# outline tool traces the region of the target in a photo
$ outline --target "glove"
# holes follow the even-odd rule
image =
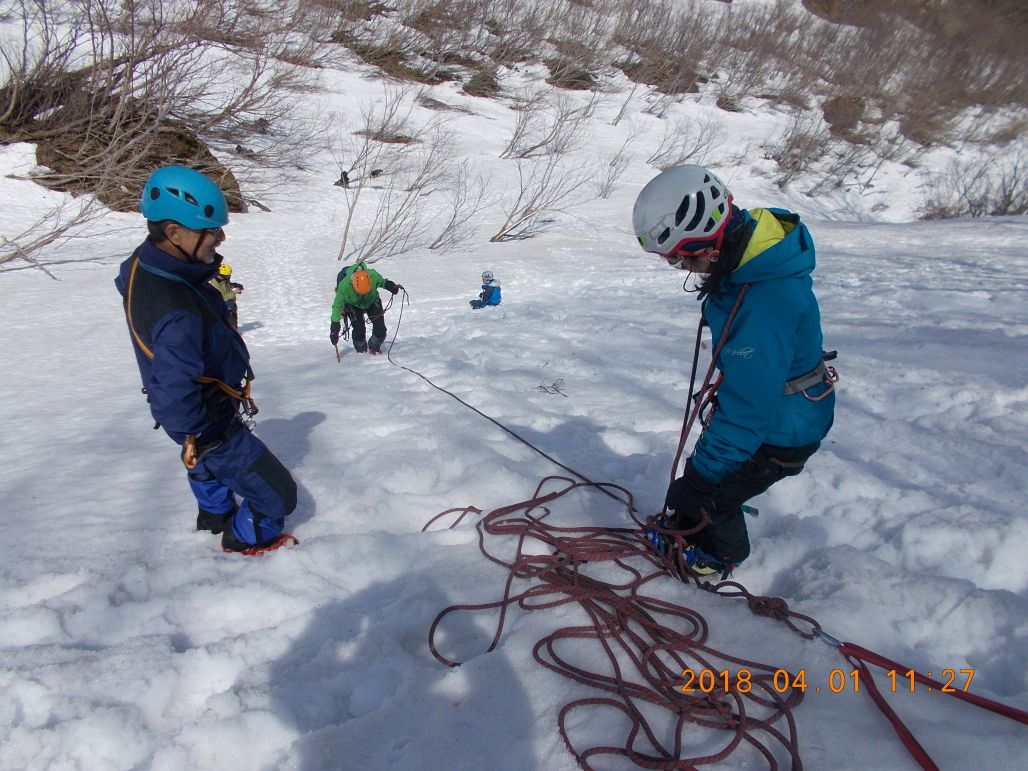
[[[195,468],[198,462],[197,441],[197,436],[193,435],[186,435],[182,445],[181,458],[184,465],[187,470],[191,470]]]
[[[405,291],[403,285],[397,284],[396,286],[397,292],[401,291]]]
[[[702,521],[701,509],[706,509],[709,515],[713,516],[715,505],[714,501],[718,485],[709,481],[693,468],[691,458],[687,462],[683,475],[670,484],[666,497],[665,506],[676,513],[674,529],[687,530],[696,528]]]
[[[341,326],[340,322],[332,322],[330,326],[330,342],[335,346],[338,342]]]

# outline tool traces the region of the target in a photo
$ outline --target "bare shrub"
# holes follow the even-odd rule
[[[513,198],[504,202],[505,220],[489,241],[498,242],[530,238],[543,230],[548,223],[543,216],[569,210],[593,198],[586,190],[589,183],[596,175],[593,170],[584,170],[580,165],[576,167],[559,155],[550,155],[540,160],[517,159],[518,185]]]
[[[350,183],[342,188],[346,203],[346,221],[337,259],[376,261],[420,247],[432,249],[455,249],[468,239],[472,231],[472,220],[486,201],[484,180],[480,176],[473,178],[467,160],[458,164],[454,138],[435,119],[419,129],[411,129],[409,91],[405,89],[390,89],[384,99],[371,100],[361,106],[364,129],[343,135],[342,144],[350,163],[340,163],[341,170],[347,170]],[[382,141],[399,131],[411,132],[413,141],[401,144]],[[446,197],[440,209],[430,212],[429,199],[441,195]],[[388,176],[387,183],[380,174],[384,171]]]
[[[238,211],[246,206],[234,175],[207,150],[208,142],[240,143],[249,139],[273,159],[275,146],[292,147],[289,135],[276,125],[290,111],[306,80],[302,67],[286,64],[280,56],[311,62],[317,57],[316,46],[297,43],[294,31],[306,32],[313,24],[311,18],[271,3],[242,6],[226,0],[206,0],[200,7],[156,2],[122,5],[109,0],[84,0],[58,8],[43,0],[17,0],[17,22],[21,27],[21,46],[3,47],[3,80],[0,90],[0,140],[36,142],[38,156],[51,170],[34,179],[56,190],[92,194],[109,208],[135,210],[143,181],[154,168],[171,162],[194,166],[222,181],[231,209]],[[30,240],[38,249],[50,243],[44,235]],[[82,220],[74,216],[62,219],[60,227]],[[24,242],[20,254],[30,253]]]
[[[571,90],[591,90],[595,88],[598,82],[596,74],[586,67],[570,59],[557,58],[546,61],[550,74],[546,82],[559,88]]]
[[[80,235],[85,228],[105,216],[107,210],[95,198],[79,198],[66,200],[43,214],[39,219],[10,238],[0,233],[0,266],[16,260],[22,260],[44,272],[52,278],[56,278],[46,267],[45,261],[39,259],[38,253],[47,248],[62,246]]]
[[[452,251],[457,249],[470,240],[473,233],[473,221],[480,210],[486,205],[487,199],[486,195],[487,181],[480,175],[472,178],[469,164],[467,159],[458,165],[452,175],[450,183],[447,187],[450,194],[444,209],[446,216],[441,229],[427,247],[431,250],[441,249]]]
[[[779,140],[765,146],[765,157],[775,161],[778,168],[774,178],[779,188],[783,188],[810,168],[826,151],[831,138],[822,121],[803,114],[795,114]]]
[[[588,3],[569,2],[565,0],[551,5],[548,25],[555,32],[548,40],[558,54],[545,61],[551,73],[548,82],[557,87],[573,90],[591,90],[597,88],[600,74],[610,65],[606,58],[609,47],[609,22],[607,14]]]
[[[663,170],[689,162],[703,164],[708,155],[720,146],[721,123],[711,117],[697,120],[685,118],[677,120],[674,125],[666,125],[658,147],[647,157],[647,163]]]
[[[925,201],[918,210],[922,219],[941,219],[968,216],[973,217],[1028,214],[1028,166],[1023,148],[1007,153],[998,152],[982,160],[969,160],[953,159],[945,171],[927,180]]]
[[[851,94],[832,96],[823,103],[822,110],[825,122],[829,125],[831,134],[836,137],[845,138],[852,137],[865,113],[867,107],[865,99],[857,95]]]
[[[637,137],[631,133],[618,150],[600,170],[594,181],[594,192],[598,198],[607,199],[613,194],[621,177],[633,160],[633,156],[627,150]]]
[[[474,74],[466,81],[462,87],[463,91],[471,96],[488,97],[493,97],[497,96],[501,93],[501,89],[497,75],[497,69],[494,67],[482,67],[474,72]]]
[[[592,115],[600,98],[594,91],[586,105],[577,105],[573,99],[562,92],[529,91],[516,101],[518,115],[512,135],[500,158],[525,158],[538,155],[563,154],[575,147],[582,139],[589,119]]]
[[[418,245],[422,236],[427,232],[429,223],[424,215],[425,199],[441,186],[445,179],[445,162],[453,153],[449,136],[435,127],[423,135],[425,140],[407,145],[384,145],[364,135],[363,142],[368,146],[356,153],[359,160],[355,166],[356,184],[344,189],[347,200],[347,217],[337,259],[351,261],[363,260],[369,262],[402,253]],[[368,198],[373,169],[386,168],[390,176],[389,183],[378,186],[376,200],[363,210],[371,214],[357,222],[355,216],[360,202]]]
[[[547,13],[543,4],[535,3],[530,0],[494,0],[490,3],[484,25],[492,37],[486,45],[488,54],[498,66],[512,66],[518,63],[535,59],[548,32]]]

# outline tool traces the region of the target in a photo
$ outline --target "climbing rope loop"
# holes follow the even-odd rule
[[[775,674],[782,668],[727,655],[708,644],[708,623],[697,611],[649,594],[651,583],[676,572],[672,560],[656,554],[642,534],[629,491],[617,485],[580,482],[553,475],[542,480],[531,498],[482,514],[475,525],[482,554],[507,573],[502,598],[488,603],[452,605],[440,612],[429,629],[429,648],[438,661],[453,668],[461,663],[441,651],[436,639],[448,616],[456,612],[498,611],[496,627],[486,652],[496,650],[511,608],[530,613],[574,604],[583,622],[553,630],[534,645],[533,658],[542,666],[571,681],[603,693],[572,700],[559,711],[558,727],[566,746],[583,768],[591,768],[602,756],[622,756],[641,768],[682,769],[717,763],[744,745],[756,750],[772,770],[786,757],[791,768],[801,768],[796,727],[791,711],[802,701],[802,692],[789,687],[776,692]],[[603,489],[621,499],[627,520],[635,520],[637,527],[621,528],[558,525],[551,522],[551,506],[566,495],[589,489]],[[619,743],[583,747],[575,726],[595,724],[578,713],[612,711],[620,714],[627,727]],[[693,682],[682,677],[685,670],[707,673],[726,672],[724,682]],[[468,506],[440,513],[429,524],[457,515],[452,527],[477,510]],[[514,541],[513,557],[500,556],[498,549]],[[587,667],[583,661],[604,663],[600,668]]]

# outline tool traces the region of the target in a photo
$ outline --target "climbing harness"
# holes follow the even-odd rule
[[[834,367],[827,366],[825,362],[834,360],[838,356],[838,351],[822,352],[822,358],[814,369],[809,372],[787,381],[783,391],[784,396],[801,393],[809,400],[818,402],[834,390],[835,385],[839,380],[839,376]],[[827,389],[821,394],[815,397],[807,393],[808,389],[820,383],[827,384]]]

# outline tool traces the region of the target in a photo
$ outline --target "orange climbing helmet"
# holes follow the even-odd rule
[[[354,271],[350,279],[354,290],[360,295],[366,295],[372,290],[372,284],[370,275],[365,269],[360,269]]]

